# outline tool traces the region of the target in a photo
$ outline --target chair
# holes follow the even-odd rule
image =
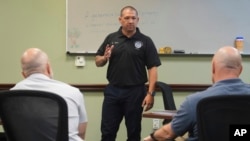
[[[4,132],[0,132],[0,141],[7,141],[7,140],[6,136]]]
[[[199,140],[202,141],[229,141],[229,139],[232,134],[230,134],[230,125],[246,124],[250,124],[250,95],[226,95],[222,96],[216,96],[205,98],[199,101],[197,105],[197,124]]]
[[[0,91],[0,115],[5,133],[7,137],[8,141],[68,141],[68,114],[67,105],[64,99],[58,95],[51,93],[42,91],[32,90],[8,90],[4,91]]]
[[[175,102],[173,96],[172,90],[170,86],[167,84],[163,82],[159,81],[156,82],[156,87],[159,87],[162,93],[163,100],[164,104],[164,109],[167,110],[176,110],[176,107]],[[163,119],[163,124],[165,124],[171,121],[172,120],[166,119],[164,121]]]

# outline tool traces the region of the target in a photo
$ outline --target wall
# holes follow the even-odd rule
[[[86,62],[86,66],[83,68],[78,68],[74,66],[75,56],[67,55],[65,54],[66,26],[65,22],[66,20],[66,6],[65,1],[59,0],[12,0],[0,1],[0,14],[1,20],[0,31],[0,62],[1,68],[0,79],[0,83],[16,83],[22,79],[19,62],[20,57],[24,50],[30,47],[38,47],[47,52],[50,57],[56,79],[72,84],[102,84],[106,83],[105,75],[106,71],[106,67],[102,68],[96,68],[94,61],[94,56],[85,56]],[[159,69],[159,79],[168,83],[175,84],[186,84],[190,83],[195,84],[211,84],[210,77],[210,62],[211,56],[161,56],[162,65]],[[102,101],[103,97],[101,92],[82,92],[85,94],[86,104],[89,120],[89,124],[86,139],[88,141],[95,141],[100,140],[100,118]],[[244,68],[245,68],[241,77],[249,83],[250,79],[248,73],[250,70],[250,57],[244,57]],[[142,137],[148,135],[152,129],[152,119],[143,119],[142,123],[143,127],[142,133]],[[173,92],[177,107],[189,93],[181,92]],[[125,140],[126,136],[125,126],[122,123],[117,139],[119,141]],[[160,109],[163,107],[160,95],[157,95],[154,109]]]

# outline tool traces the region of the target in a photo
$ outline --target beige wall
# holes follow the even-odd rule
[[[38,47],[47,52],[50,57],[56,79],[72,84],[103,84],[107,82],[105,77],[106,67],[100,68],[95,67],[94,56],[90,55],[85,56],[86,62],[86,66],[83,68],[78,68],[74,66],[74,62],[75,56],[69,55],[66,54],[66,34],[66,2],[63,0],[2,0],[0,3],[0,59],[1,70],[0,77],[0,83],[16,83],[22,79],[20,69],[19,60],[21,55],[24,50],[30,47]],[[201,56],[195,57],[188,56],[184,57],[178,56],[161,56],[162,65],[159,69],[159,80],[174,84],[211,84],[210,71],[210,62],[211,56]],[[88,128],[86,138],[87,141],[95,141],[100,140],[100,117],[103,97],[101,92],[83,92],[85,95],[86,104],[89,120]],[[142,137],[148,135],[152,129],[152,119],[143,119],[142,124]],[[244,67],[245,69],[241,77],[247,82],[250,82],[249,72],[250,68],[249,64],[250,60],[247,56],[244,59]],[[181,92],[173,92],[177,107],[179,107],[180,104],[189,93]],[[119,141],[125,140],[126,136],[126,130],[124,124],[122,124],[119,131],[117,139]],[[161,109],[163,108],[161,96],[157,94],[154,109]]]

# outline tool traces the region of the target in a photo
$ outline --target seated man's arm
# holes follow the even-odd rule
[[[171,127],[171,123],[167,124],[163,126],[159,129],[157,130],[149,136],[148,135],[145,139],[144,137],[144,141],[156,141],[154,140],[161,141],[165,141],[167,139],[173,139],[177,137],[173,131]]]
[[[85,136],[87,124],[87,122],[83,122],[85,123],[80,123],[79,126],[78,131],[79,129],[79,134],[78,135],[84,140],[85,140]]]

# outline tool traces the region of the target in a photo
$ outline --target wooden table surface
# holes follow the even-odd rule
[[[175,110],[161,110],[157,111],[145,112],[141,115],[145,118],[152,118],[167,119],[172,119],[175,115],[177,111]]]

